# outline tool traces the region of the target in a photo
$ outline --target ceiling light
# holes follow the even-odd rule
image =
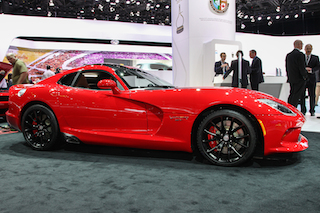
[[[297,14],[293,17],[298,18],[300,16]]]
[[[242,23],[241,25],[241,29],[245,29],[246,25]]]
[[[272,18],[269,16],[268,15],[267,20],[270,20]]]
[[[245,14],[244,19],[248,19],[248,17],[250,16],[246,15]]]
[[[260,17],[259,15],[258,20],[261,21],[262,19],[261,15]]]
[[[289,15],[286,15],[285,18],[288,19],[289,17]]]
[[[237,17],[239,18],[243,18],[244,15],[242,11],[240,10],[238,11],[237,12]]]
[[[271,21],[269,21],[268,24],[270,26],[274,23]]]
[[[302,9],[301,12],[304,13],[306,12],[306,9]]]
[[[280,12],[280,7],[279,5],[276,9],[276,12]]]
[[[165,23],[169,23],[170,21],[169,16],[167,16],[165,20]]]
[[[281,18],[280,17],[278,14],[276,17],[277,20]]]
[[[53,7],[54,5],[53,0],[50,0],[49,2],[49,6]]]
[[[103,5],[99,4],[98,9],[101,11],[103,11]]]
[[[310,2],[310,0],[302,0],[302,4],[303,2],[305,4]]]

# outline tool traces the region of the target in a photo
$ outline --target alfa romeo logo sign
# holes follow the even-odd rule
[[[222,13],[226,12],[228,10],[229,4],[227,0],[210,0],[210,4],[212,8],[215,12]]]

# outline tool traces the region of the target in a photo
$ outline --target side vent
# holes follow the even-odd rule
[[[80,144],[81,142],[78,138],[72,135],[67,133],[63,133],[65,140],[67,143],[76,144]]]

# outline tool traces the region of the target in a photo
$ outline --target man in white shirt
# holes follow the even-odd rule
[[[56,74],[52,71],[51,72],[51,68],[48,64],[47,66],[47,70],[43,73],[42,80],[43,80],[52,76]]]

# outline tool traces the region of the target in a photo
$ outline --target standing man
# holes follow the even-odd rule
[[[231,66],[229,70],[224,74],[223,79],[224,79],[229,75],[231,71],[233,71],[232,86],[233,87],[239,87],[239,72],[242,72],[241,73],[241,79],[240,77],[241,88],[247,88],[248,83],[248,79],[247,75],[251,73],[250,68],[249,61],[246,60],[242,58],[241,63],[241,70],[239,71],[238,66],[238,62],[240,57],[243,56],[243,52],[240,50],[236,53],[238,60],[234,60],[231,62]]]
[[[259,84],[263,82],[264,82],[263,74],[262,69],[262,63],[260,58],[255,55],[257,54],[255,50],[250,50],[249,54],[252,59],[251,70],[250,78],[250,82],[252,90],[254,90],[258,91],[259,89]]]
[[[308,77],[308,75],[305,64],[305,58],[304,54],[300,51],[302,49],[303,45],[302,41],[301,40],[298,40],[294,41],[294,50],[287,54],[286,58],[286,62],[287,82],[289,82],[290,86],[290,93],[288,99],[288,103],[296,107],[298,105],[300,97],[302,97],[305,87],[306,81]]]
[[[51,66],[49,65],[46,66],[46,71],[44,72],[41,80],[43,80],[50,77],[55,75],[56,74],[52,71],[51,70]]]
[[[308,93],[310,105],[310,109],[309,111],[311,115],[311,116],[315,116],[315,98],[316,78],[316,72],[318,73],[320,65],[319,62],[319,57],[315,55],[311,54],[313,48],[311,44],[307,44],[305,47],[305,51],[306,69],[308,72],[308,80],[306,81],[306,85],[303,93],[300,100],[301,107],[301,111],[304,115],[306,113],[305,98],[305,93],[306,89],[308,89]]]
[[[7,60],[13,65],[13,70],[12,81],[13,85],[20,84],[25,84],[29,83],[28,76],[28,70],[25,64],[22,60],[17,59],[13,53],[8,53],[6,56]]]
[[[228,69],[229,71],[229,66],[227,62],[225,62],[226,58],[226,53],[222,52],[220,55],[221,60],[215,63],[215,76],[219,75],[223,75]]]

